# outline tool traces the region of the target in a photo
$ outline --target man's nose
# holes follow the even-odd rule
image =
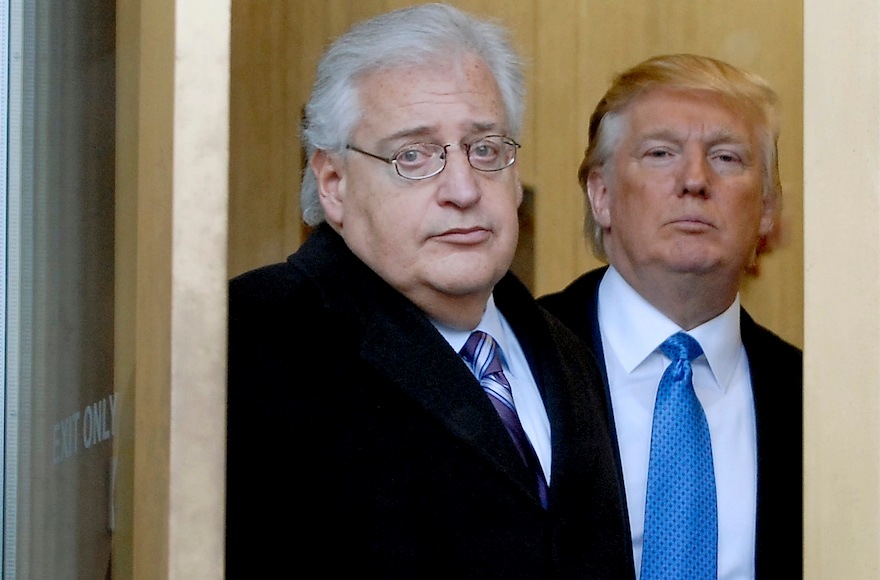
[[[681,180],[681,191],[682,195],[693,195],[706,196],[708,192],[711,168],[705,156],[701,154],[691,154],[684,157]]]
[[[445,170],[438,176],[443,180],[439,193],[439,202],[448,203],[464,208],[472,206],[479,200],[481,193],[477,177],[477,170],[470,165],[466,152],[461,146],[449,146],[446,153],[447,157]]]

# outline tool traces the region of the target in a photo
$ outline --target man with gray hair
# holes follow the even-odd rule
[[[353,27],[325,50],[302,128],[309,159],[302,192],[303,217],[317,229],[288,261],[238,276],[230,285],[227,510],[227,575],[262,578],[290,575],[299,565],[327,576],[345,572],[375,578],[625,578],[632,575],[620,487],[605,417],[604,395],[598,370],[583,343],[543,311],[508,270],[517,240],[517,210],[522,194],[516,159],[523,106],[523,76],[504,30],[438,3],[390,12]]]
[[[694,578],[735,579],[801,577],[802,352],[757,324],[740,307],[739,290],[758,253],[767,250],[777,224],[781,201],[777,162],[778,125],[775,94],[762,79],[715,59],[683,54],[651,58],[618,76],[591,116],[588,147],[578,175],[587,200],[586,229],[597,255],[610,266],[585,274],[562,292],[539,300],[590,345],[602,367],[610,400],[609,414],[625,489],[635,567],[641,579]]]

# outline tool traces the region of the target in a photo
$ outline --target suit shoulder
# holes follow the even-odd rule
[[[582,340],[564,323],[551,311],[546,308],[542,305],[539,305],[539,309],[549,331],[554,340],[560,348],[577,352],[586,346]]]
[[[231,279],[229,286],[228,317],[230,347],[234,344],[241,348],[242,342],[252,342],[257,335],[260,343],[285,337],[286,342],[302,336],[304,331],[314,332],[323,326],[322,321],[327,318],[324,298],[319,287],[309,278],[289,263],[281,263],[258,268]],[[289,332],[296,327],[300,332]]]
[[[757,401],[759,392],[763,393],[782,392],[792,396],[796,391],[801,393],[803,382],[803,357],[801,349],[787,342],[768,329],[756,324],[748,314],[743,311],[741,321],[742,341],[746,351]],[[766,385],[774,385],[776,388],[768,389]]]
[[[265,266],[246,272],[233,278],[229,283],[230,297],[245,299],[249,298],[254,299],[271,299],[297,292],[303,290],[306,285],[304,276],[297,271],[289,262],[284,262]]]
[[[586,342],[552,313],[542,307],[539,307],[556,350],[560,353],[560,358],[569,372],[582,377],[594,386],[598,387],[602,385],[601,367],[595,354]]]
[[[564,289],[558,292],[545,295],[537,299],[539,305],[567,324],[574,318],[581,316],[584,310],[584,305],[589,301],[594,299],[598,286],[607,268],[602,267],[588,272],[573,281]]]
[[[767,328],[756,323],[744,309],[741,314],[742,318],[741,324],[742,338],[744,344],[748,350],[764,352],[778,359],[781,357],[787,360],[802,362],[802,350],[794,345],[788,342]]]
[[[287,262],[269,265],[244,273],[232,279],[229,284],[229,297],[230,315],[243,311],[258,311],[262,309],[272,310],[288,305],[321,302],[321,294],[317,285],[291,262]]]

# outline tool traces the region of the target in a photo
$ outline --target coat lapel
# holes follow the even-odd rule
[[[393,320],[375,318],[366,328],[361,346],[361,357],[385,376],[444,425],[450,433],[460,439],[526,491],[531,488],[529,475],[503,423],[480,385],[465,364],[436,330],[426,319],[416,327],[395,324]]]
[[[527,289],[512,276],[508,276],[495,287],[495,301],[519,339],[541,393],[552,431],[552,475],[549,488],[549,515],[558,525],[558,533],[576,544],[575,553],[592,557],[605,563],[607,570],[593,569],[595,577],[634,578],[628,520],[626,514],[622,480],[613,464],[617,449],[610,444],[608,429],[614,423],[601,411],[606,405],[606,391],[593,357],[584,343],[548,313],[536,307]],[[575,530],[566,524],[574,521],[586,522],[587,527],[568,537]]]

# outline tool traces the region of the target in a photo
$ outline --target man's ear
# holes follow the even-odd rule
[[[597,224],[604,229],[609,228],[611,224],[610,209],[610,193],[602,167],[590,169],[590,171],[587,182],[587,193],[590,203],[592,213]]]
[[[313,155],[310,161],[311,168],[316,178],[319,199],[322,206],[328,223],[337,228],[343,227],[343,220],[346,182],[342,156],[337,154],[318,149]]]
[[[779,213],[778,197],[769,198],[764,196],[762,201],[763,207],[762,215],[759,230],[759,237],[774,239],[778,233],[779,225],[776,221]]]

